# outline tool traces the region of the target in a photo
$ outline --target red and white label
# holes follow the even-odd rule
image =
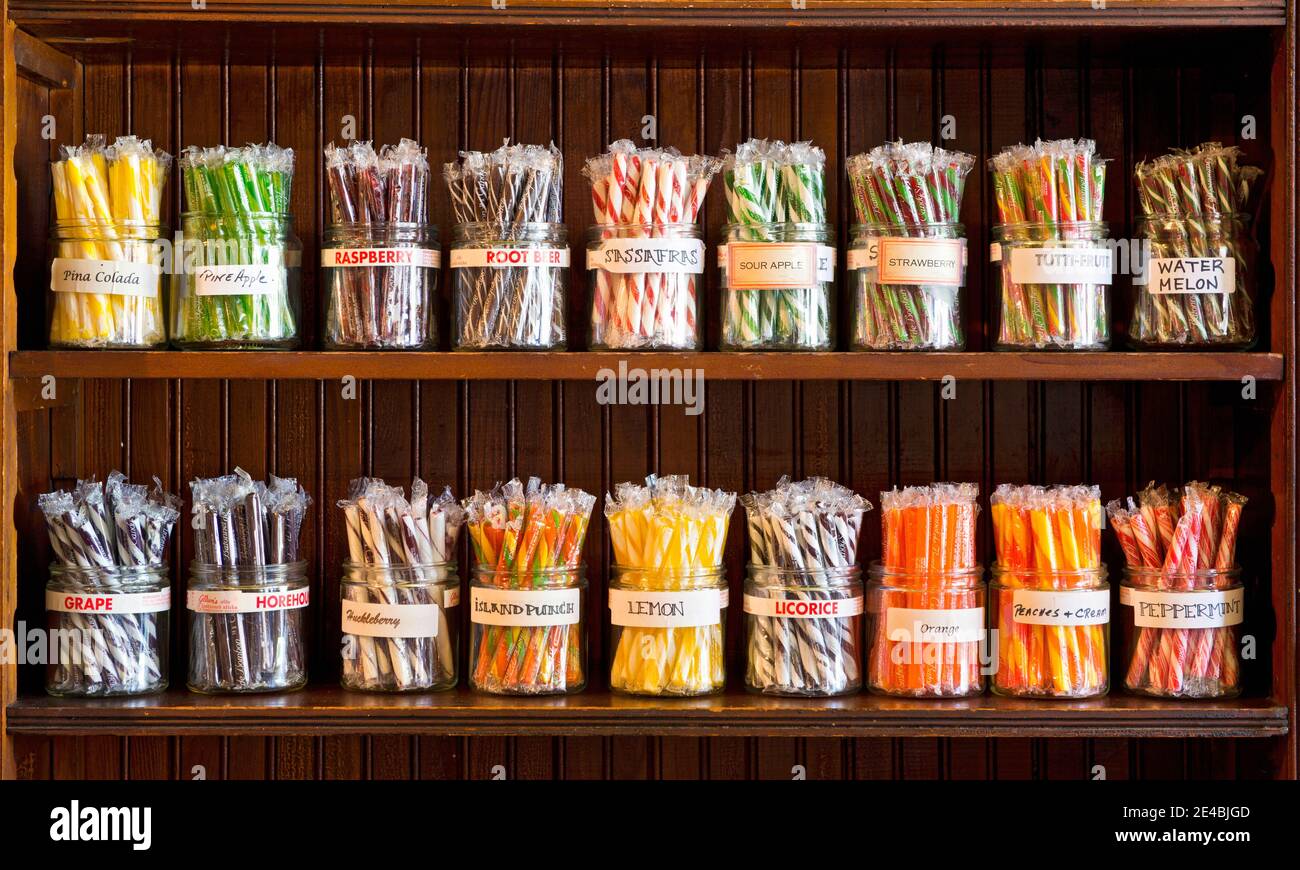
[[[476,624],[511,626],[544,626],[577,624],[580,620],[581,588],[535,590],[522,590],[473,587],[471,591],[470,604],[471,621]]]
[[[284,266],[276,264],[252,264],[248,265],[225,265],[197,266],[192,268],[194,292],[200,296],[249,295],[269,295],[283,293],[286,288],[286,275]]]
[[[1112,283],[1113,264],[1112,249],[1105,247],[1016,247],[1010,249],[1010,280],[1018,284],[1095,284],[1108,285]]]
[[[51,265],[50,290],[61,293],[85,293],[150,297],[158,297],[161,274],[161,268],[158,264],[93,259],[53,258]]]
[[[441,262],[440,251],[426,248],[330,248],[321,250],[321,265],[328,268],[351,267],[406,266],[438,268]]]
[[[366,603],[343,600],[341,604],[341,627],[344,634],[369,637],[404,638],[438,637],[440,607],[436,604],[404,604]]]
[[[728,606],[728,589],[718,589],[671,591],[642,591],[610,589],[608,600],[612,625],[632,627],[695,627],[715,625],[721,623],[721,611]]]
[[[1043,591],[1018,589],[1013,591],[1011,606],[1012,621],[1021,624],[1071,626],[1102,625],[1109,623],[1110,593],[1106,590],[1085,590]]]
[[[984,608],[935,609],[889,608],[886,614],[886,635],[890,641],[905,643],[965,643],[982,641],[984,633]]]
[[[731,289],[770,289],[806,287],[833,281],[835,276],[836,253],[834,247],[812,242],[782,243],[774,242],[730,242],[725,245],[726,256],[719,259],[727,273],[727,286]]]
[[[1139,627],[1185,629],[1215,628],[1237,625],[1243,621],[1244,590],[1240,589],[1197,592],[1179,592],[1135,589],[1121,586],[1120,604],[1134,608],[1134,625]]]
[[[97,614],[133,614],[162,612],[170,609],[171,601],[170,587],[159,591],[136,593],[116,593],[78,594],[46,590],[46,610],[55,612]]]
[[[469,268],[569,267],[570,262],[570,253],[568,249],[545,246],[519,246],[512,247],[461,248],[452,250],[450,264],[452,269]]]
[[[744,613],[769,617],[792,618],[837,618],[855,616],[863,613],[863,600],[862,596],[827,600],[784,598],[774,598],[746,595],[743,599]]]
[[[257,592],[187,590],[186,606],[188,610],[200,613],[243,613],[297,609],[307,607],[309,603],[309,589],[302,589],[284,592]]]
[[[966,239],[923,239],[899,237],[879,237],[866,240],[866,244],[848,251],[848,266],[850,270],[876,268],[875,284],[916,284],[960,286],[963,282],[966,259]]]

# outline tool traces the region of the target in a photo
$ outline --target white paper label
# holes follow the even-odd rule
[[[1145,276],[1147,292],[1159,295],[1182,294],[1230,294],[1235,292],[1235,258],[1151,258]]]
[[[296,609],[307,607],[309,603],[309,589],[303,589],[284,592],[266,593],[256,592],[187,590],[186,606],[188,610],[201,613],[242,613]]]
[[[719,261],[727,272],[728,287],[732,289],[771,289],[809,287],[821,283],[833,281],[835,276],[836,253],[833,247],[811,242],[784,243],[752,242],[730,242],[725,245],[726,256]]]
[[[848,265],[850,269],[877,268],[876,284],[929,284],[961,286],[966,249],[965,239],[924,239],[893,237],[879,237],[866,240],[865,246],[849,250]]]
[[[820,618],[838,618],[855,616],[863,613],[863,600],[862,596],[827,600],[759,597],[746,594],[743,599],[744,612],[760,616],[801,619]]]
[[[437,637],[439,624],[439,608],[438,604],[406,604],[368,603],[343,600],[341,604],[342,623],[342,633],[357,636],[394,638]]]
[[[51,290],[55,292],[124,295],[147,297],[157,297],[160,283],[161,268],[158,264],[92,259],[54,258],[51,264]]]
[[[544,246],[518,246],[516,247],[492,247],[452,249],[450,263],[452,269],[467,268],[484,268],[568,267],[570,263],[569,249]]]
[[[1103,625],[1109,622],[1110,596],[1108,590],[1081,590],[1047,591],[1017,589],[1013,591],[1011,611],[1013,621],[1020,624],[1072,626]]]
[[[444,609],[449,609],[458,606],[460,602],[460,590],[458,586],[447,589],[444,593],[443,604]]]
[[[1000,242],[992,242],[990,245],[990,262],[995,263],[1000,262],[1002,258],[1002,246]]]
[[[1214,628],[1241,624],[1243,617],[1244,589],[1218,591],[1182,592],[1143,590],[1121,587],[1121,603],[1134,608],[1134,624],[1140,627],[1190,629]]]
[[[55,612],[97,614],[133,614],[162,612],[170,609],[171,600],[170,587],[159,591],[138,593],[113,593],[79,594],[46,590],[46,610]]]
[[[286,275],[284,267],[278,264],[253,264],[249,265],[217,265],[192,267],[191,271],[194,278],[194,292],[200,296],[248,295],[271,295],[285,292]]]
[[[913,643],[957,643],[980,642],[984,633],[984,608],[943,609],[888,608],[886,615],[886,635],[892,642]]]
[[[321,250],[321,265],[328,268],[351,267],[411,266],[419,267],[438,268],[441,262],[440,251],[424,248],[402,247],[404,248],[334,248]]]
[[[1010,249],[1010,280],[1018,284],[1096,284],[1109,285],[1112,280],[1112,250],[1106,247],[1044,247],[1038,248],[1016,247]]]
[[[721,611],[728,606],[728,591],[715,589],[674,591],[645,591],[609,589],[609,604],[612,625],[636,627],[693,627],[717,625],[721,623]]]
[[[577,588],[536,590],[497,589],[474,586],[471,590],[470,609],[471,621],[477,624],[511,626],[545,626],[578,624],[580,617],[581,590]]]
[[[652,238],[613,238],[600,241],[598,249],[587,251],[587,270],[601,269],[616,274],[643,273],[671,273],[700,274],[704,272],[705,248],[703,241],[698,239]]]

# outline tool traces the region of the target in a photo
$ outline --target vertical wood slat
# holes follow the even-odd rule
[[[962,384],[950,403],[928,386],[709,383],[705,417],[688,419],[678,408],[599,408],[588,384],[385,383],[366,386],[350,409],[333,383],[87,382],[80,419],[108,414],[106,430],[124,437],[69,440],[67,426],[50,425],[50,479],[128,465],[137,476],[153,468],[171,485],[233,466],[300,476],[319,497],[309,539],[319,620],[312,673],[330,675],[336,668],[337,531],[333,502],[350,476],[362,470],[399,478],[418,468],[431,481],[483,487],[510,473],[547,475],[596,492],[650,470],[682,471],[732,489],[770,486],[780,472],[838,476],[872,497],[893,482],[978,478],[985,493],[998,481],[1089,479],[1116,496],[1149,476],[1244,475],[1266,492],[1267,449],[1260,437],[1246,450],[1191,430],[1187,422],[1211,415],[1254,437],[1265,424],[1232,405],[1225,388]],[[379,142],[415,133],[440,160],[457,146],[492,147],[507,133],[527,142],[556,138],[568,158],[568,219],[577,251],[589,209],[580,161],[620,135],[639,137],[641,114],[655,114],[662,143],[712,153],[750,134],[813,138],[828,150],[828,178],[838,177],[843,158],[893,135],[931,139],[945,113],[957,116],[957,146],[984,158],[1001,144],[1036,135],[1094,134],[1104,154],[1116,154],[1106,216],[1122,226],[1130,163],[1183,137],[1223,129],[1228,110],[1219,99],[1177,107],[1137,104],[1153,73],[992,55],[954,65],[924,50],[885,55],[869,44],[826,61],[813,50],[761,49],[743,66],[733,46],[711,47],[696,57],[621,55],[605,62],[500,44],[474,45],[453,64],[440,47],[397,38],[380,51],[331,38],[319,62],[238,57],[195,63],[203,47],[181,47],[173,74],[170,60],[108,52],[86,68],[85,129],[145,132],[171,145],[273,138],[299,153],[294,210],[306,246],[304,287],[317,287],[311,257],[323,213],[318,151],[348,107]],[[1219,765],[1202,745],[1115,741],[838,741],[519,739],[487,741],[426,737],[415,739],[190,739],[164,744],[101,738],[51,741],[48,765],[37,751],[33,771],[188,776],[193,764],[218,765],[223,775],[484,776],[499,761],[514,775],[782,776],[801,763],[811,776],[1071,776],[1104,763],[1108,776],[1194,773]],[[990,276],[974,243],[968,320],[974,328],[997,324]],[[979,165],[968,183],[967,232],[977,239],[993,214]],[[604,540],[593,526],[591,620],[598,636],[603,626]],[[573,270],[570,328],[583,328],[585,275]],[[734,601],[743,578],[739,525],[727,550]],[[178,99],[156,107],[145,90],[175,74]],[[830,187],[834,220],[844,228],[851,216],[839,183]],[[741,660],[740,614],[729,621],[733,667]],[[433,209],[443,229],[450,227],[442,190],[435,184]],[[711,197],[706,232],[720,221],[720,184]],[[183,565],[192,542],[181,536],[177,561]],[[204,102],[213,82],[225,101]],[[314,334],[318,312],[309,303],[308,332]],[[862,552],[879,552],[873,529]],[[229,105],[213,120],[202,106]],[[990,339],[972,328],[972,347]]]

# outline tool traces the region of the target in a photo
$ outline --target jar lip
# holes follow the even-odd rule
[[[201,211],[183,211],[181,215],[182,220],[215,220],[219,221],[230,220],[272,220],[288,222],[292,222],[292,214],[288,212],[254,211],[221,212]]]
[[[1240,576],[1242,569],[1239,565],[1224,569],[1199,569],[1188,572],[1168,572],[1161,568],[1137,567],[1125,566],[1124,571],[1125,577],[1196,578],[1216,578],[1220,577],[1234,579]]]
[[[993,229],[995,233],[1011,231],[1032,230],[1087,229],[1107,230],[1109,225],[1105,220],[1092,221],[1082,220],[1062,220],[1051,222],[1023,222],[1001,223],[994,224]]]
[[[436,224],[426,221],[333,221],[327,225],[326,232],[335,231],[347,231],[352,232],[386,230],[411,231],[415,232],[422,231],[436,236],[438,229]]]
[[[571,575],[580,572],[585,574],[587,566],[584,561],[575,566],[555,566],[543,568],[532,568],[524,572],[517,571],[513,569],[502,569],[494,566],[482,565],[473,565],[472,569],[475,576],[493,576],[501,573],[508,577],[524,577],[531,578],[539,576],[543,577]]]
[[[910,222],[899,223],[868,222],[851,224],[850,233],[857,234],[871,230],[897,230],[920,231],[940,229],[945,229],[957,232],[965,232],[965,224],[959,221],[920,221]],[[965,237],[961,236],[959,240],[966,241]]]
[[[1062,577],[1099,576],[1104,579],[1107,575],[1107,566],[1103,563],[1091,568],[1080,568],[1074,569],[1062,568],[1052,569],[1024,568],[1009,568],[996,561],[989,568],[995,578],[1002,576],[1007,576]]]
[[[625,566],[611,563],[611,572],[618,574],[647,574],[661,576],[700,578],[720,577],[725,574],[725,565],[709,567],[676,568],[661,566]]]
[[[437,570],[454,572],[458,566],[456,561],[410,564],[382,564],[362,563],[349,560],[345,560],[340,564],[344,571],[379,572],[418,571]]]
[[[1184,223],[1191,221],[1210,223],[1217,221],[1233,221],[1250,222],[1252,215],[1245,212],[1220,212],[1213,215],[1186,215],[1168,212],[1136,215],[1136,222],[1140,224],[1154,221]]]
[[[829,222],[798,222],[773,221],[750,223],[724,222],[721,229],[728,233],[737,231],[780,228],[787,231],[810,232],[824,232],[829,235],[834,233],[834,225]],[[767,241],[765,240],[752,240],[756,241]]]
[[[199,562],[195,560],[190,563],[190,574],[204,578],[274,578],[261,581],[267,584],[276,582],[276,578],[290,579],[295,575],[305,575],[307,564],[306,560],[284,563],[270,563],[263,565],[237,565],[231,566]]]
[[[847,566],[808,568],[790,568],[769,566],[748,562],[747,569],[753,574],[760,574],[767,577],[784,578],[795,578],[812,576],[816,577],[853,579],[861,576],[861,569],[859,565],[855,564]]]
[[[111,228],[119,230],[124,229],[152,230],[158,232],[165,232],[169,226],[164,221],[145,221],[85,218],[78,217],[61,219],[57,218],[51,221],[51,227],[58,230],[81,229],[96,229]]]
[[[89,566],[72,566],[60,563],[53,563],[48,567],[51,580],[56,578],[74,580],[81,578],[92,579],[99,577],[108,577],[121,582],[129,582],[133,580],[155,579],[159,578],[167,579],[169,575],[169,564],[165,562],[155,565],[138,565],[105,567]]]
[[[873,560],[869,566],[869,575],[874,580],[902,579],[920,581],[947,580],[958,579],[978,581],[983,580],[984,566],[978,563],[971,567],[938,572],[909,571],[885,565],[881,560]]]
[[[604,238],[608,234],[633,231],[647,233],[647,234],[669,230],[691,234],[702,235],[702,227],[697,221],[656,222],[604,224],[596,223],[588,226],[587,233],[589,237]],[[644,237],[655,237],[648,235]]]
[[[532,233],[551,233],[567,236],[567,224],[560,222],[525,222],[503,221],[479,221],[475,222],[456,222],[452,228],[458,235],[471,233],[493,237]]]

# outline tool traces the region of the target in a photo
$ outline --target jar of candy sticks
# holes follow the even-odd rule
[[[705,258],[705,247],[699,227],[693,223],[668,223],[664,224],[626,224],[591,227],[587,239],[587,264],[592,291],[591,348],[601,349],[702,350],[699,293]]]
[[[435,303],[440,261],[437,230],[422,223],[335,223],[325,230],[321,254],[322,286],[327,302],[323,335],[324,346],[330,349],[426,349],[436,346]]]
[[[587,672],[586,566],[537,568],[521,576],[510,570],[481,566],[475,568],[470,597],[471,640],[470,647],[470,684],[476,691],[505,695],[549,695],[578,693],[586,687]]]
[[[457,679],[456,657],[459,622],[448,611],[459,603],[459,577],[454,563],[419,565],[369,565],[346,562],[341,580],[342,686],[347,689],[387,692],[442,690],[455,686]]]
[[[847,261],[853,303],[851,344],[854,350],[964,350],[965,344],[960,293],[965,280],[966,244],[963,225],[952,222],[896,225],[868,224],[854,226]]]
[[[565,304],[569,262],[567,226],[557,223],[532,223],[501,225],[481,222],[455,225],[453,232],[450,261],[452,272],[455,315],[454,348],[470,350],[538,350],[561,349],[566,345]]]
[[[746,688],[764,694],[811,697],[827,697],[853,693],[861,689],[863,587],[860,569],[855,565],[844,568],[821,570],[779,569],[750,564],[744,592],[744,602],[747,656]]]
[[[832,227],[825,223],[730,223],[723,227],[724,244],[719,253],[722,294],[722,326],[721,347],[725,350],[789,350],[824,351],[833,349],[833,291],[837,258]]]

